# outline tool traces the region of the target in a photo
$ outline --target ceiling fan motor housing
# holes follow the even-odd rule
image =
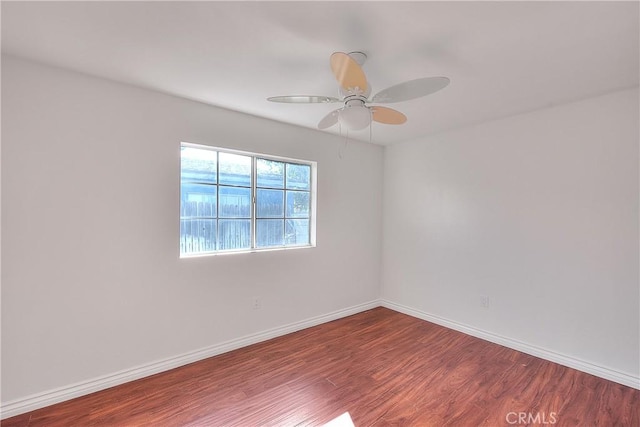
[[[366,98],[362,96],[349,96],[344,99],[345,107],[358,107],[365,106],[366,100]]]
[[[346,101],[348,97],[359,96],[363,97],[366,99],[370,96],[371,92],[371,86],[367,81],[367,86],[365,90],[363,91],[359,88],[354,88],[357,90],[348,90],[341,87],[339,89],[339,93],[342,98]]]

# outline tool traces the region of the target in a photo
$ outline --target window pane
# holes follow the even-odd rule
[[[251,244],[250,224],[250,220],[219,220],[219,250],[242,249],[249,249]]]
[[[245,186],[249,187],[251,184],[251,157],[221,152],[219,155],[219,174],[220,184],[239,186]]]
[[[297,219],[295,220],[286,220],[285,239],[285,245],[306,245],[310,243],[309,238],[309,219]]]
[[[215,217],[217,213],[216,204],[216,199],[217,187],[214,185],[209,185],[182,183],[181,188],[181,204],[180,217]]]
[[[280,218],[284,217],[284,191],[280,190],[273,190],[257,189],[257,198],[256,202],[257,208],[257,218],[263,218],[267,217],[276,218]]]
[[[284,163],[280,162],[263,159],[257,159],[257,187],[282,188],[284,187]]]
[[[256,246],[259,247],[283,246],[283,220],[277,220],[269,219],[267,220],[256,220]]]
[[[216,156],[217,152],[212,150],[200,149],[189,147],[181,147],[181,181],[192,181],[208,183],[216,183],[216,167],[217,161]]]
[[[216,221],[212,219],[181,219],[180,224],[180,252],[183,254],[190,254],[202,252],[216,251]]]
[[[315,236],[310,236],[310,230],[314,229],[311,216],[311,175],[313,166],[302,160],[268,159],[255,154],[186,144],[181,146],[180,163],[180,255],[191,255],[234,250],[243,251],[258,248],[273,248],[309,245]]]
[[[286,167],[286,188],[291,189],[299,189],[310,190],[310,171],[311,169],[309,165],[287,164]]]
[[[249,218],[251,214],[251,188],[228,187],[220,186],[219,189],[219,216],[226,218]]]
[[[287,191],[286,194],[287,201],[286,202],[287,205],[286,210],[286,217],[309,217],[309,207],[310,193],[301,191]]]

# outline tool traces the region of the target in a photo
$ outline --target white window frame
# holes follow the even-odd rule
[[[180,242],[181,237],[180,224],[181,217],[180,213],[181,195],[179,199],[178,210],[178,249],[180,258],[188,258],[212,256],[226,254],[250,253],[311,248],[316,246],[317,191],[317,162],[313,161],[239,150],[185,142],[180,142],[180,148],[185,147],[240,155],[250,157],[252,172],[251,176],[250,241],[250,248],[206,251],[194,253],[182,253]],[[262,159],[286,163],[310,166],[310,186],[309,195],[310,199],[309,214],[309,244],[256,247],[256,229],[257,215],[256,196],[258,188],[265,188],[257,186],[257,159]],[[217,199],[219,200],[220,184],[216,178],[216,188]],[[217,203],[216,219],[220,220],[219,204]],[[283,219],[286,219],[286,205]],[[182,170],[182,162],[180,161],[180,173]],[[180,181],[179,187],[182,192],[182,185]],[[220,165],[216,165],[218,174]],[[282,190],[286,191],[286,181],[285,186]],[[181,182],[181,173],[178,175]]]

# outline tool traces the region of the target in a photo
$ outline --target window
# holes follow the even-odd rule
[[[180,252],[181,256],[208,254],[226,251],[249,251],[265,249],[314,246],[313,204],[315,163],[207,147],[184,143],[181,146]]]

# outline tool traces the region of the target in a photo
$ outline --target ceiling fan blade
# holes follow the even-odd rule
[[[294,95],[292,96],[280,96],[270,97],[266,99],[271,102],[290,103],[329,103],[340,102],[340,100],[334,97],[320,96]]]
[[[372,120],[380,123],[387,124],[391,124],[396,125],[405,123],[407,121],[407,117],[402,113],[396,110],[385,107],[375,106],[370,108],[372,112]]]
[[[409,100],[428,95],[444,88],[450,83],[450,79],[446,77],[428,77],[413,80],[398,84],[381,91],[372,98],[372,102],[381,103],[391,103]]]
[[[338,82],[343,89],[354,94],[362,94],[366,92],[368,87],[366,76],[358,63],[346,53],[336,52],[330,56],[330,63],[332,71]]]
[[[325,129],[330,127],[334,125],[338,122],[339,116],[339,112],[344,108],[340,108],[331,112],[322,119],[318,124],[318,129]]]

